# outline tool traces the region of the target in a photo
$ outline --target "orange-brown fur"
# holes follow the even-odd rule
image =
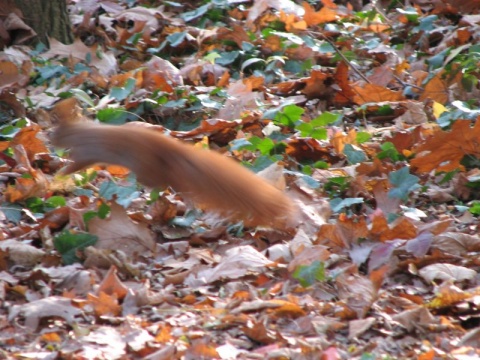
[[[170,186],[177,191],[181,192],[198,204],[234,219],[243,219],[249,225],[283,226],[291,221],[295,214],[295,209],[291,201],[284,193],[255,175],[233,160],[213,151],[199,149],[144,127],[130,126],[114,126],[97,124],[89,122],[60,124],[53,136],[54,145],[71,149],[71,157],[74,162],[65,169],[65,173],[71,173],[96,163],[107,163],[125,166],[136,174],[140,182],[148,186]]]

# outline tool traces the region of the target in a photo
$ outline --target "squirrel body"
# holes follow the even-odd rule
[[[108,163],[127,167],[137,175],[138,181],[149,187],[170,186],[176,191],[181,192],[198,205],[215,211],[232,219],[242,219],[248,225],[284,226],[294,218],[296,212],[291,200],[282,192],[233,160],[214,151],[200,149],[142,126],[117,126],[98,124],[91,122],[75,122],[60,125],[53,134],[53,145],[71,149],[70,156],[74,162],[64,169],[64,173],[72,173],[96,163]]]

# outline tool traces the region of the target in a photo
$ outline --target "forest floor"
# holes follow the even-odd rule
[[[8,45],[0,54],[0,359],[21,359],[461,359],[480,359],[480,239],[478,232],[480,173],[479,70],[480,8],[477,1],[379,1],[362,7],[359,3],[278,0],[132,1],[69,1],[75,41],[69,45],[51,39],[49,48]],[[66,110],[78,109],[86,118],[108,124],[141,121],[179,140],[224,153],[284,190],[299,209],[299,223],[286,229],[244,226],[195,208],[172,188],[152,189],[141,186],[127,169],[103,164],[64,177],[57,172],[69,162],[68,149],[55,149],[49,140],[57,120],[70,116]]]

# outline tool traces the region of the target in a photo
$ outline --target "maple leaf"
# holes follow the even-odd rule
[[[458,120],[453,124],[451,131],[438,131],[415,149],[416,157],[411,162],[411,166],[418,172],[429,172],[435,169],[438,172],[448,172],[459,169],[463,171],[465,167],[459,163],[468,154],[480,159],[480,148],[479,144],[480,138],[480,122],[476,122],[472,129],[470,126],[470,121]]]
[[[315,12],[314,8],[306,2],[304,2],[303,7],[305,11],[304,20],[308,26],[316,25],[324,23],[331,22],[336,20],[340,17],[336,10],[332,8],[325,6],[319,11]],[[332,6],[336,6],[335,4],[331,3]]]
[[[371,102],[394,101],[404,101],[405,98],[401,92],[397,91],[393,91],[387,88],[373,84],[366,84],[362,86],[353,86],[352,90],[357,94],[354,97],[354,102],[360,105]]]

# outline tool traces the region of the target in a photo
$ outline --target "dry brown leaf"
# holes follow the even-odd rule
[[[374,325],[376,321],[376,319],[372,317],[369,317],[364,319],[352,320],[348,322],[349,326],[349,333],[348,335],[349,339],[353,339],[359,337]]]
[[[349,81],[349,68],[347,64],[342,60],[337,66],[335,73],[335,80],[341,90],[335,94],[334,103],[340,105],[344,105],[351,104],[353,100],[355,94]]]
[[[422,102],[408,101],[403,105],[408,109],[405,113],[397,118],[396,121],[399,122],[410,125],[419,125],[428,122],[428,118],[425,110],[425,106]]]
[[[394,78],[394,74],[391,67],[390,66],[385,64],[374,68],[371,75],[367,78],[371,83],[382,87],[386,87]]]
[[[461,72],[456,72],[456,76],[454,78],[450,78],[448,74],[446,77],[446,71],[444,70],[435,75],[433,78],[431,78],[424,88],[424,92],[420,96],[420,100],[423,101],[429,99],[433,100],[441,104],[446,105],[450,101],[449,94],[450,90],[449,89],[452,84],[460,83],[462,76]]]
[[[34,160],[35,155],[42,153],[49,153],[48,149],[43,141],[37,137],[41,129],[36,123],[31,125],[23,128],[15,135],[10,144],[11,148],[17,145],[22,145],[27,153],[28,159],[30,162]]]
[[[132,222],[123,208],[115,203],[111,203],[111,216],[107,219],[94,218],[89,223],[89,233],[99,236],[95,247],[101,249],[109,249],[122,251],[129,257],[133,258],[135,256],[142,255],[146,251],[155,252],[156,244],[153,235],[146,224],[137,224]]]
[[[11,239],[0,241],[0,251],[6,252],[6,257],[11,265],[21,266],[23,267],[30,268],[38,264],[42,259],[46,255],[44,251],[26,243],[17,240]]]
[[[71,300],[57,296],[52,296],[20,305],[13,305],[9,312],[9,322],[21,315],[25,318],[25,326],[32,331],[36,330],[40,321],[42,318],[55,317],[63,318],[70,325],[75,325],[75,317],[81,314],[81,311],[77,308],[73,306]]]
[[[94,329],[87,335],[82,338],[82,346],[81,350],[75,356],[86,358],[97,358],[120,359],[126,355],[127,344],[121,333],[120,334],[121,329],[117,329],[109,326],[101,326]]]
[[[444,264],[434,264],[426,266],[419,270],[419,274],[423,279],[429,283],[435,280],[446,281],[460,281],[471,280],[477,276],[477,271],[464,267],[446,263]]]
[[[13,45],[19,45],[23,44],[28,43],[28,41],[37,36],[37,33],[29,26],[25,22],[18,14],[19,10],[20,9],[16,9],[9,13],[8,9],[9,2],[2,2],[2,14],[4,15],[8,13],[7,17],[2,21],[3,25],[7,31],[13,35],[14,41]]]
[[[84,62],[88,55],[91,59],[90,64],[95,67],[104,75],[111,75],[115,73],[117,68],[117,60],[112,52],[104,52],[101,57],[97,56],[97,51],[96,47],[92,48],[87,47],[80,39],[76,39],[73,44],[65,45],[55,39],[51,38],[49,40],[50,48],[51,49],[41,55],[48,59],[57,56],[64,58],[71,57]]]
[[[440,286],[434,299],[431,300],[428,304],[428,308],[443,308],[448,307],[462,302],[465,300],[470,299],[475,295],[472,293],[466,292],[454,285],[449,281],[448,281]]]
[[[438,234],[433,240],[432,246],[441,250],[447,253],[458,256],[463,256],[470,252],[480,252],[480,238],[478,234],[472,235],[456,232],[446,232]]]
[[[330,253],[325,246],[319,245],[314,245],[316,246],[306,247],[291,260],[288,265],[288,271],[293,272],[298,266],[305,265],[311,265],[315,261],[319,261],[324,262],[330,257]]]
[[[317,235],[317,241],[323,243],[327,239],[330,243],[343,248],[349,248],[351,245],[359,240],[367,237],[369,232],[367,226],[365,218],[354,216],[349,218],[345,216],[340,216],[338,220],[337,224],[326,224],[321,227]]]
[[[276,340],[275,332],[271,329],[267,329],[263,322],[252,321],[242,328],[243,333],[250,338],[261,344],[273,344]]]
[[[121,282],[117,275],[117,271],[115,267],[111,266],[105,277],[99,285],[98,292],[99,293],[103,292],[104,293],[111,296],[114,295],[116,299],[120,299],[121,300],[127,295],[128,291],[127,287]]]
[[[356,104],[360,105],[371,102],[394,101],[402,101],[406,100],[402,93],[398,91],[393,91],[386,88],[385,87],[372,84],[366,84],[362,86],[352,86],[353,90],[356,94],[353,99]]]
[[[356,139],[357,133],[355,129],[350,129],[346,135],[344,132],[338,131],[330,138],[330,142],[333,147],[338,154],[342,154],[344,148],[346,144],[352,144],[352,145],[357,143]]]
[[[29,177],[20,177],[16,178],[14,186],[8,185],[7,189],[4,194],[7,200],[12,203],[30,198],[31,197],[44,197],[47,191],[49,184],[47,177],[39,170],[32,168],[26,152],[22,145],[13,146],[14,153],[14,157],[19,167],[23,167],[23,172],[26,168]]]
[[[419,326],[426,328],[436,321],[435,319],[428,309],[422,306],[407,310],[393,316],[393,320],[401,324],[408,331],[412,331]]]
[[[337,11],[333,8],[329,6],[324,6],[316,13],[314,9],[307,1],[303,2],[303,7],[305,11],[303,18],[308,26],[310,26],[336,21],[339,17]],[[333,2],[331,5],[336,6]]]
[[[17,66],[16,64],[10,61],[0,61],[0,93],[1,93],[7,90],[11,91],[20,87],[24,87],[28,82],[29,77],[28,74],[23,74],[21,70]]]
[[[270,260],[251,246],[238,246],[227,251],[225,256],[214,269],[207,268],[199,271],[195,274],[191,273],[185,281],[189,286],[193,286],[198,283],[207,284],[223,278],[226,279],[236,279],[244,276],[247,272],[254,271],[258,271],[273,263]]]
[[[411,160],[411,165],[419,172],[428,172],[435,170],[438,172],[448,172],[460,169],[465,170],[464,166],[460,163],[464,156],[471,155],[480,159],[480,148],[478,145],[478,139],[480,139],[480,121],[476,121],[472,129],[470,125],[470,121],[464,120],[458,120],[454,122],[450,131],[438,130],[415,149],[416,157]]]
[[[98,297],[92,294],[88,294],[87,299],[88,304],[92,307],[97,317],[109,315],[107,316],[120,316],[122,307],[119,305],[118,300],[116,296],[112,296],[104,293],[105,292],[100,292]]]
[[[469,347],[476,348],[476,349],[480,348],[480,327],[477,327],[473,329],[464,334],[460,340],[460,345],[465,347]]]
[[[338,86],[334,87],[335,81],[334,76],[330,73],[320,70],[312,70],[309,77],[300,80],[301,83],[304,83],[304,87],[301,91],[308,99],[312,99],[331,100],[335,95],[338,91]]]
[[[377,239],[383,242],[388,240],[399,239],[414,239],[417,235],[417,229],[412,220],[404,216],[400,217],[393,222],[388,224],[387,220],[384,214],[377,214],[373,217],[372,222],[372,226],[370,232],[373,238]]]
[[[192,344],[186,352],[186,357],[192,359],[218,359],[219,357],[214,342],[210,342],[208,338],[205,338],[200,340],[194,340]]]

